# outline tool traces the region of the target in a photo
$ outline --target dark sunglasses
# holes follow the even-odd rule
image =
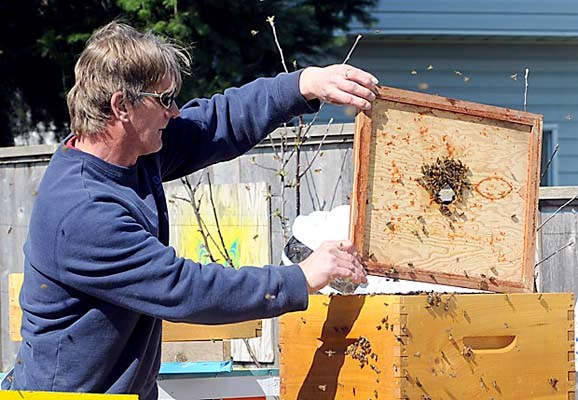
[[[164,108],[169,109],[170,109],[177,95],[177,93],[176,89],[174,89],[163,93],[143,92],[138,93],[143,96],[155,97]]]

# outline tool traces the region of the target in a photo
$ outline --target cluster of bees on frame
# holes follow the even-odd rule
[[[423,175],[418,181],[421,186],[429,193],[434,202],[440,204],[440,212],[447,217],[452,217],[453,213],[449,205],[463,202],[465,193],[473,187],[469,179],[470,169],[461,161],[447,156],[442,158],[437,158],[435,162],[422,165],[421,170]],[[448,197],[442,195],[443,191],[453,193]]]
[[[366,365],[370,365],[373,370],[377,368],[374,364],[370,364],[370,360],[377,362],[378,357],[376,353],[372,352],[371,345],[370,341],[364,336],[360,336],[355,342],[349,345],[345,352],[345,354],[350,356],[354,359],[358,360],[361,368],[362,368]]]

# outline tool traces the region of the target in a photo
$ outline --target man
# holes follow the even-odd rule
[[[236,270],[218,265],[205,266],[177,256],[168,243],[168,217],[162,182],[176,179],[213,163],[234,158],[262,140],[268,132],[294,116],[317,109],[319,100],[369,109],[377,81],[372,75],[350,66],[315,67],[254,82],[208,99],[190,101],[179,110],[173,100],[181,85],[181,71],[189,66],[188,56],[182,50],[151,34],[142,34],[129,26],[114,22],[94,33],[75,66],[75,84],[67,96],[72,132],[55,153],[45,173],[31,217],[25,252],[24,279],[20,300],[23,313],[21,346],[14,368],[1,384],[4,389],[123,393],[138,393],[141,400],[157,399],[156,380],[160,364],[161,320],[214,324],[270,317],[307,307],[308,295],[338,277],[362,283],[366,275],[351,241],[326,242],[300,265],[247,267]]]

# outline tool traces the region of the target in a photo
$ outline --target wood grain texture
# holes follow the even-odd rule
[[[207,361],[221,361],[231,359],[230,341],[225,340],[205,341],[185,342],[162,342],[161,362],[184,362]]]
[[[308,311],[288,314],[280,318],[280,393],[283,400],[302,399],[468,399],[495,398],[516,400],[521,399],[573,399],[575,390],[573,294],[490,294],[424,295],[325,296],[311,296]],[[366,338],[371,347],[368,356],[369,362],[363,366],[344,350],[361,337]]]
[[[574,299],[572,294],[490,294],[476,295],[443,296],[442,305],[426,309],[424,298],[408,297],[403,299],[402,311],[408,315],[407,342],[404,351],[408,358],[406,394],[410,398],[419,398],[424,394],[433,398],[453,398],[468,399],[493,397],[507,399],[568,399],[575,391],[574,368]],[[470,356],[466,347],[469,343],[471,348]]]
[[[355,239],[356,242],[361,243],[365,242],[366,206],[371,187],[369,184],[369,168],[370,162],[366,159],[370,154],[370,148],[372,137],[369,133],[372,129],[371,118],[369,112],[359,112],[356,117],[354,140],[354,171],[353,187],[350,228],[350,237]]]
[[[188,341],[217,340],[225,338],[229,339],[238,338],[258,337],[261,333],[262,320],[234,323],[236,324],[213,325],[204,325],[181,323],[174,323],[163,320],[163,342],[179,342]]]
[[[541,249],[539,255],[541,263],[539,267],[540,287],[541,291],[550,292],[562,291],[567,292],[576,292],[578,288],[578,249],[576,245],[576,239],[578,235],[578,200],[559,211],[560,206],[572,198],[575,194],[568,197],[541,201],[541,222],[549,221],[543,225],[540,231],[539,242]],[[554,213],[557,213],[553,218]]]
[[[374,398],[374,391],[378,390],[379,399],[391,399],[395,388],[399,386],[393,378],[392,371],[392,361],[396,353],[393,338],[393,333],[381,323],[382,319],[387,318],[387,323],[399,326],[399,313],[394,312],[400,301],[399,296],[380,295],[375,297],[363,296],[329,296],[315,295],[310,297],[308,311],[286,314],[280,318],[279,326],[280,368],[280,395],[283,400],[301,399],[363,399]],[[353,345],[362,335],[371,343],[371,351],[379,356],[377,360],[371,359],[371,364],[360,368],[360,362],[344,354],[349,345]]]
[[[20,332],[22,316],[22,312],[19,303],[19,297],[20,291],[23,281],[23,273],[8,273],[9,295],[9,337],[11,341],[21,341],[21,336]]]
[[[532,291],[541,136],[542,116],[382,87],[379,99],[375,101],[370,115],[358,114],[357,123],[354,193],[352,207],[354,216],[352,231],[355,244],[362,252],[372,274],[502,292]],[[461,202],[452,204],[455,210],[452,216],[443,215],[440,206],[420,183],[423,174],[422,167],[445,157],[460,161],[468,167],[471,186]]]

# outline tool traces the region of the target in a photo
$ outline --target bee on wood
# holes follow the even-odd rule
[[[465,357],[468,358],[472,356],[473,356],[474,353],[472,348],[466,345],[462,348],[461,354]]]
[[[325,352],[329,358],[330,357],[331,357],[335,355],[336,353],[336,351],[330,350],[326,350]]]

